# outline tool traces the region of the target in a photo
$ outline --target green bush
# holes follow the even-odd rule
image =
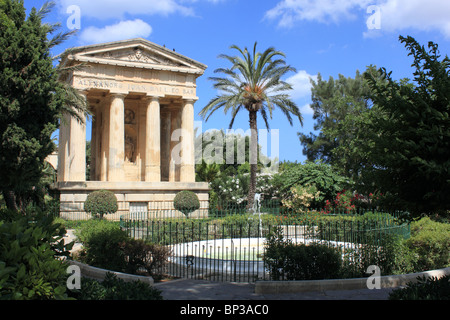
[[[404,241],[401,237],[384,234],[381,238],[377,235],[370,235],[366,238],[366,242],[358,245],[357,248],[343,248],[344,254],[343,278],[356,277],[367,277],[367,270],[370,265],[375,265],[380,268],[382,275],[388,275],[400,273],[408,273],[403,271],[411,271],[412,266],[408,264],[401,245]]]
[[[93,217],[98,217],[101,219],[106,214],[112,214],[117,212],[118,208],[117,199],[113,192],[105,190],[99,190],[93,192],[88,195],[86,200],[84,204],[84,210],[88,213],[92,214]]]
[[[444,268],[450,266],[450,224],[437,222],[432,220],[428,217],[425,217],[417,221],[411,222],[411,237],[407,241],[407,245],[411,250],[415,252],[417,256],[416,269],[421,271]]]
[[[81,261],[93,266],[119,272],[123,272],[133,274],[138,274],[143,270],[156,279],[161,277],[170,252],[170,249],[165,246],[149,243],[139,239],[139,240],[129,238],[125,231],[121,230],[115,223],[103,220],[92,220],[84,222],[76,232],[77,237],[83,244],[83,250],[79,257]]]
[[[7,220],[0,221],[0,299],[12,300],[63,299],[67,298],[66,291],[66,283],[68,276],[65,263],[60,257],[67,256],[71,246],[65,244],[62,235],[66,234],[64,229],[58,224],[53,223],[52,217],[38,215],[33,217],[14,215],[9,211]]]
[[[122,271],[125,267],[125,261],[123,251],[120,244],[124,242],[128,239],[127,233],[119,228],[115,223],[103,220],[90,220],[85,223],[76,231],[76,235],[83,245],[83,250],[80,256],[80,260],[83,262],[96,267],[117,271]]]
[[[274,177],[273,184],[278,191],[282,199],[290,195],[291,188],[297,185],[314,185],[320,193],[318,197],[311,203],[311,208],[324,208],[326,199],[327,200],[335,199],[338,192],[350,185],[348,179],[338,174],[330,165],[319,162],[309,162],[309,161],[302,164],[295,164]]]
[[[273,232],[267,237],[266,250],[263,258],[267,269],[269,271],[271,279],[276,280],[314,280],[340,278],[341,273],[342,262],[341,253],[335,248],[331,248],[325,245],[318,244],[302,245],[294,244],[290,241],[284,239],[280,228],[275,228]]]
[[[413,283],[412,282],[408,283],[406,288],[401,288],[393,290],[389,295],[389,300],[450,300],[450,276],[447,275],[438,279],[434,277],[428,278],[423,277],[421,278],[419,277],[417,282]]]
[[[189,213],[194,211],[200,208],[200,203],[198,197],[194,192],[185,190],[186,191],[181,191],[177,193],[174,199],[174,207],[175,209],[180,211],[187,216],[188,216]]]
[[[81,288],[78,290],[74,290],[70,292],[70,296],[78,300],[162,300],[161,291],[153,287],[146,283],[140,281],[130,282],[126,282],[122,279],[118,279],[113,273],[107,273],[104,280],[100,282],[92,279],[82,278],[81,283]]]
[[[147,243],[143,240],[139,239],[128,239],[127,241],[122,243],[121,247],[123,251],[126,262],[124,272],[134,274],[139,274],[143,269],[145,271],[156,280],[160,280],[165,272],[165,267],[171,252],[171,249],[165,246],[155,244]]]

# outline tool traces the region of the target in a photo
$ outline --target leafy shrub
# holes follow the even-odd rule
[[[361,243],[355,248],[344,248],[344,262],[343,273],[345,278],[352,277],[367,277],[367,268],[372,265],[379,267],[383,275],[388,275],[400,273],[399,270],[411,270],[411,266],[403,255],[401,244],[403,241],[402,237],[385,234],[381,237],[377,235],[370,234],[366,236],[365,243]]]
[[[326,200],[324,209],[326,213],[351,213],[355,211],[356,209],[354,202],[355,202],[355,197],[351,191],[349,190],[343,190],[339,192],[338,192],[334,201],[332,201]]]
[[[320,194],[311,204],[311,207],[316,208],[324,208],[326,199],[334,199],[339,191],[345,188],[349,185],[348,179],[335,172],[331,166],[320,162],[306,162],[303,164],[297,164],[290,167],[275,176],[273,182],[275,188],[279,190],[279,193],[282,197],[289,194],[291,188],[297,185],[315,185]]]
[[[121,245],[126,261],[126,266],[123,272],[134,274],[138,274],[143,269],[156,280],[160,279],[164,273],[164,268],[168,262],[168,258],[171,252],[171,249],[165,246],[148,243],[140,239],[128,239],[127,241],[122,243]]]
[[[98,217],[101,219],[106,214],[111,214],[117,212],[118,208],[117,199],[113,192],[105,190],[99,190],[93,192],[88,195],[86,200],[84,204],[84,210],[88,213],[92,214],[93,217]]]
[[[314,185],[308,185],[304,186],[296,185],[290,188],[290,194],[282,200],[283,205],[288,208],[302,211],[307,210],[314,201],[319,198],[320,193]]]
[[[393,290],[389,295],[389,300],[450,300],[450,276],[447,275],[440,278],[433,277],[429,278],[422,277],[417,278],[418,281],[415,283],[409,282],[406,288],[401,288]]]
[[[91,220],[85,222],[76,232],[77,236],[83,244],[83,250],[79,258],[83,262],[97,267],[115,271],[137,274],[143,270],[156,279],[162,275],[168,257],[170,253],[170,249],[162,245],[148,243],[142,240],[138,240],[129,238],[125,231],[121,230],[115,223],[103,220]],[[161,227],[161,232],[165,233],[163,229]]]
[[[104,280],[100,282],[96,280],[86,278],[82,278],[81,283],[81,288],[78,290],[73,290],[69,293],[71,297],[80,300],[162,300],[161,291],[153,287],[146,283],[140,281],[130,282],[126,282],[122,279],[118,279],[113,273],[107,273]]]
[[[68,276],[65,263],[59,257],[68,255],[68,251],[72,246],[66,245],[62,237],[66,231],[58,224],[54,224],[52,218],[40,215],[33,217],[14,215],[9,211],[8,220],[0,221],[0,299],[18,300],[55,299],[66,299],[66,281]]]
[[[411,222],[411,237],[407,241],[407,245],[411,250],[415,252],[417,256],[416,269],[422,271],[450,267],[450,224],[437,222],[432,220],[428,217],[425,217],[417,221]]]
[[[115,224],[111,222],[103,220],[90,220],[85,223],[77,230],[76,234],[78,238],[83,244],[83,250],[80,256],[80,260],[90,265],[116,271],[122,271],[125,266],[125,259],[120,244],[128,239],[126,232],[122,230]]]
[[[340,252],[336,248],[332,248],[319,244],[302,245],[294,244],[290,241],[284,239],[280,228],[275,228],[274,232],[269,235],[267,239],[266,250],[263,258],[272,279],[275,280],[313,280],[338,278],[341,274],[342,260]]]
[[[200,208],[200,203],[198,197],[194,192],[185,190],[186,191],[181,191],[177,193],[174,199],[174,207],[175,209],[180,211],[187,216],[188,216],[188,214]]]

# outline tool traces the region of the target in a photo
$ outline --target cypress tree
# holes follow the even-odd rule
[[[43,20],[50,11],[54,4],[50,2],[45,3],[40,10],[33,8],[27,18],[23,0],[0,0],[0,165],[0,189],[6,201],[8,207],[14,209],[23,209],[33,191],[33,187],[37,185],[41,176],[45,158],[57,148],[52,140],[52,135],[58,128],[62,113],[75,107],[85,110],[85,105],[80,104],[66,85],[58,80],[62,69],[54,65],[54,59],[51,54],[50,49],[68,38],[71,33],[59,33],[50,39],[46,36],[55,32],[59,25],[43,24]]]

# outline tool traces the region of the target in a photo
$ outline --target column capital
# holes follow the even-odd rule
[[[77,89],[78,94],[82,95],[86,98],[89,92],[89,90],[85,89]]]
[[[148,102],[159,102],[160,98],[159,96],[155,96],[147,95],[143,97],[143,101],[144,100]]]
[[[109,95],[111,98],[125,98],[126,95],[128,95],[124,93],[110,92]]]
[[[190,98],[186,98],[181,100],[186,104],[188,103],[193,104],[196,102],[196,99]]]

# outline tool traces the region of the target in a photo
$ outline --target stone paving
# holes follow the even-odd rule
[[[254,290],[254,284],[243,283],[215,282],[200,280],[181,279],[165,282],[155,283],[155,287],[162,291],[162,295],[165,300],[388,300],[389,294],[393,289],[380,289],[340,290],[318,291],[295,293],[271,294],[256,294]]]

